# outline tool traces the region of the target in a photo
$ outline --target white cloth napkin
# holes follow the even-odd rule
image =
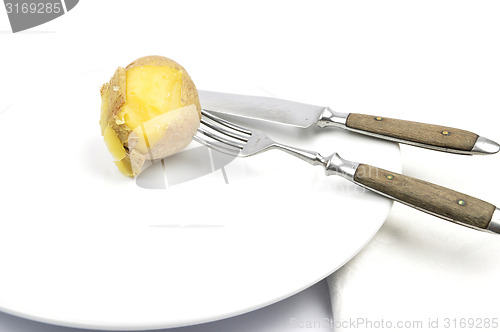
[[[329,277],[329,281],[336,331],[376,331],[413,330],[417,331],[462,330],[498,331],[500,327],[500,235],[491,234],[462,227],[412,209],[396,202],[387,220],[378,233],[366,247],[345,266]],[[499,199],[498,191],[500,183],[500,155],[467,157],[427,151],[411,147],[402,147],[403,173],[437,183],[480,198],[498,205]]]

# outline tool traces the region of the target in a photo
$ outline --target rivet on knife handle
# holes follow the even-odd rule
[[[442,218],[474,228],[499,233],[500,231],[500,211],[494,205],[474,197],[428,182],[407,176],[364,164],[360,164],[357,168],[354,175],[354,182],[397,201]]]
[[[444,126],[394,119],[381,116],[367,115],[354,113],[346,114],[337,113],[326,107],[322,117],[318,123],[320,127],[330,126],[342,127],[348,130],[401,143],[442,151],[460,154],[492,154],[497,153],[500,149],[500,145],[495,142],[468,131]]]

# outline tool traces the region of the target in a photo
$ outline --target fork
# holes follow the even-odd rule
[[[500,209],[489,203],[471,196],[425,181],[372,166],[343,159],[336,152],[326,158],[317,152],[300,149],[273,141],[266,133],[258,130],[245,128],[215,116],[202,109],[202,117],[200,126],[194,140],[212,149],[232,156],[247,157],[273,149],[277,149],[288,153],[313,165],[324,166],[326,175],[339,175],[355,184],[392,199],[422,211],[452,222],[475,229],[500,234]]]

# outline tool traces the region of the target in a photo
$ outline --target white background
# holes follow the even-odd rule
[[[114,67],[146,54],[161,54],[179,60],[195,80],[199,72],[243,78],[279,97],[329,106],[339,111],[378,114],[391,117],[442,124],[469,130],[499,142],[500,79],[500,4],[495,1],[361,1],[340,2],[256,1],[244,3],[229,1],[82,1],[71,12],[53,21],[20,34],[11,35],[5,12],[0,8],[0,74],[0,112],[47,82],[59,79],[70,73],[81,73],[85,62],[102,64],[102,68]],[[398,205],[374,242],[361,254],[370,258],[370,263],[363,259],[350,263],[348,271],[340,270],[338,279],[332,278],[337,314],[352,317],[374,313],[384,310],[395,317],[428,317],[430,307],[437,316],[471,313],[473,319],[481,314],[494,315],[500,293],[497,286],[500,269],[500,240],[494,236],[458,227]],[[403,167],[406,174],[435,182],[486,200],[494,204],[500,204],[498,192],[500,155],[465,157],[402,146]],[[69,51],[63,43],[55,50],[46,48],[39,34],[81,41]],[[389,271],[397,271],[406,279],[395,287]],[[197,82],[198,87],[203,89],[203,82]]]

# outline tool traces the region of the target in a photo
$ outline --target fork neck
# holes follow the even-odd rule
[[[297,148],[282,144],[274,142],[271,148],[276,148],[283,151],[288,153],[312,165],[317,166],[322,166],[326,168],[328,163],[328,159],[327,159],[317,152]]]
[[[333,153],[332,155],[327,158],[327,164],[325,168],[325,172],[327,176],[332,175],[338,175],[343,177],[353,182],[357,169],[360,164],[358,163],[343,159],[337,153]]]

